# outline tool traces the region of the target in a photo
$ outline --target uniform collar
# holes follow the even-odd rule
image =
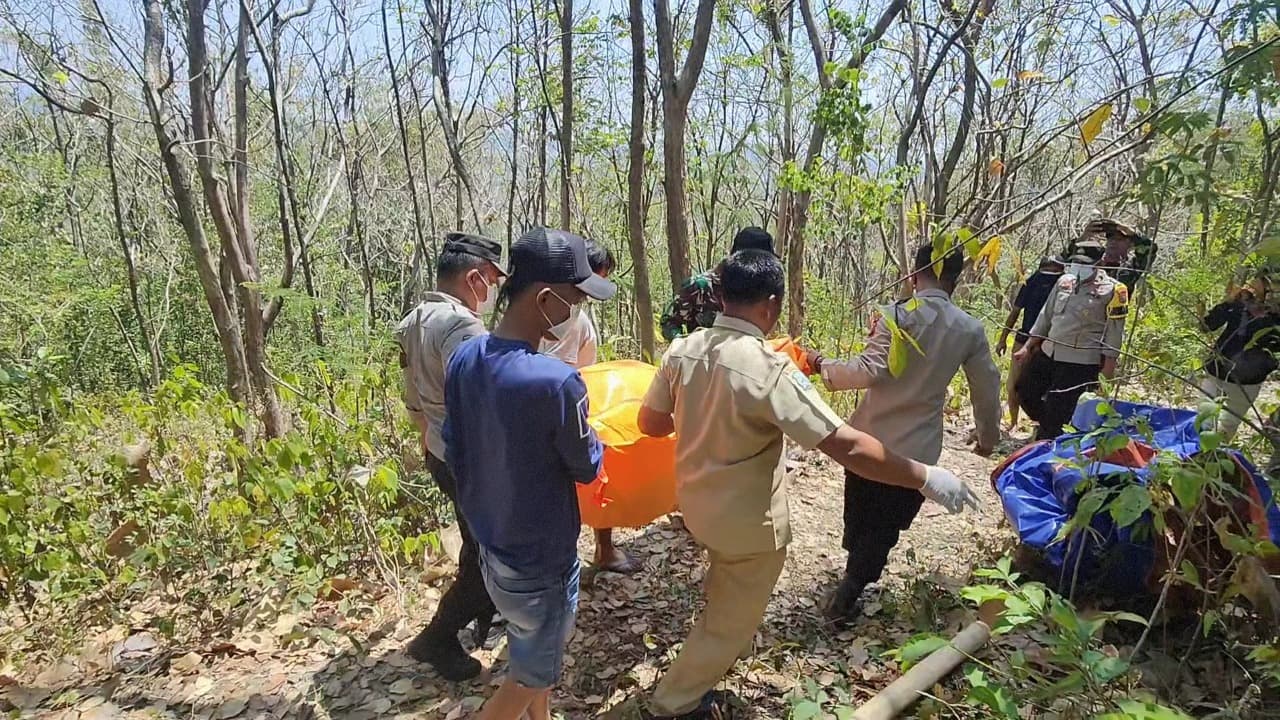
[[[445,292],[436,290],[437,291],[429,291],[423,295],[423,303],[446,303],[454,306],[470,314],[475,317],[480,318],[479,314],[467,307],[461,300],[450,294]]]
[[[949,293],[939,288],[926,288],[928,289],[919,290],[914,292],[914,296],[920,298],[938,298],[950,301],[951,297]]]
[[[718,314],[713,326],[736,331],[745,334],[763,339],[764,334],[759,327],[748,321],[735,317]]]

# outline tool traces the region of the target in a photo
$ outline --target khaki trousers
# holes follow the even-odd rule
[[[784,565],[787,551],[783,548],[772,552],[748,555],[727,555],[708,549],[710,566],[705,579],[706,606],[675,660],[657,686],[650,703],[652,713],[659,715],[681,715],[697,708],[704,694],[715,687],[739,658],[747,653],[763,618],[771,594]]]
[[[1248,417],[1261,391],[1261,385],[1242,385],[1208,375],[1201,382],[1201,389],[1205,394],[1221,403],[1223,408],[1218,417],[1216,430],[1226,442],[1232,441],[1244,419]],[[1254,417],[1259,422],[1263,422],[1258,417]]]

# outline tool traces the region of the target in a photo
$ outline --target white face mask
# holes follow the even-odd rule
[[[1095,273],[1095,267],[1073,263],[1068,265],[1066,269],[1067,273],[1075,277],[1078,281],[1085,282],[1091,279]]]
[[[486,283],[486,295],[482,300],[469,283],[468,286],[472,293],[477,305],[476,312],[480,315],[486,315],[492,312],[496,306],[498,295],[499,286],[495,283]]]
[[[477,312],[482,315],[486,315],[492,313],[496,307],[499,290],[499,286],[494,283],[486,284],[486,295],[485,299],[477,302]]]
[[[576,323],[581,312],[581,305],[573,305],[566,301],[553,291],[548,290],[549,293],[569,308],[569,315],[565,320],[559,323],[552,323],[549,317],[543,312],[543,316],[549,325],[546,332],[557,340],[564,340]]]

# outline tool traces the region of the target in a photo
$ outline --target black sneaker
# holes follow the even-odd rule
[[[828,620],[835,624],[851,624],[856,621],[860,605],[860,598],[866,586],[862,584],[856,583],[846,576],[842,580],[824,611]]]
[[[418,634],[407,646],[406,653],[414,659],[432,666],[441,677],[451,682],[460,682],[474,678],[480,674],[482,667],[480,662],[466,653],[457,637],[445,637],[428,627]]]
[[[642,706],[640,716],[642,720],[726,720],[731,717],[731,706],[728,692],[713,690],[707,692],[702,698],[698,707],[691,711],[679,715],[665,716],[654,715]]]

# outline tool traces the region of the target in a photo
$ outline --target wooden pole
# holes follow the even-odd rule
[[[986,622],[979,620],[972,623],[956,636],[950,644],[935,651],[901,677],[857,709],[853,716],[854,720],[889,720],[898,716],[947,675],[981,648],[990,637],[991,629]]]

